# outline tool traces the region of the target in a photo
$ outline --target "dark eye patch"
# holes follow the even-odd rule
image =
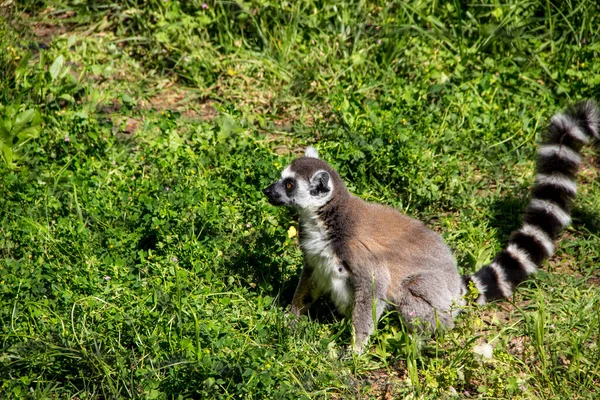
[[[289,178],[285,180],[284,180],[283,184],[285,189],[289,192],[295,189],[296,186],[294,180]]]

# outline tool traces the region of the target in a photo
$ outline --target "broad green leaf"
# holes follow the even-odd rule
[[[61,54],[60,56],[56,58],[50,67],[49,71],[51,76],[53,80],[57,78],[64,65],[64,58]]]
[[[70,48],[74,46],[76,42],[77,38],[77,36],[75,35],[70,35],[67,42],[67,47]]]
[[[6,116],[11,119],[15,116],[18,110],[18,105],[16,104],[13,104],[6,106],[4,112],[5,116]]]
[[[0,119],[0,138],[8,139],[10,135],[10,127],[8,127],[5,125],[5,121],[4,119]]]
[[[40,131],[40,127],[38,126],[34,126],[25,129],[20,132],[19,131],[18,138],[19,138],[18,143],[19,146],[23,144],[27,141],[36,137],[37,137]]]
[[[6,135],[10,135],[11,132],[13,127],[13,118],[8,116],[2,119],[2,123],[0,129],[0,131],[5,132],[6,132]]]
[[[24,126],[30,123],[33,119],[35,111],[34,109],[29,109],[20,113],[16,116],[14,125],[12,130],[13,134],[17,134],[22,130]]]
[[[40,113],[38,109],[35,109],[33,117],[31,123],[32,126],[40,125],[42,122],[42,118]]]
[[[82,110],[75,112],[73,115],[79,118],[83,119],[87,119],[89,116],[87,112],[88,111]]]
[[[4,143],[3,148],[2,146],[3,157],[5,161],[9,167],[12,166],[13,155],[13,151],[9,144],[8,143]]]
[[[59,99],[62,99],[67,101],[71,103],[74,103],[75,101],[73,97],[71,95],[64,93],[59,96]]]
[[[122,98],[123,103],[128,104],[134,103],[133,102],[133,100],[130,95],[124,94],[123,93]]]

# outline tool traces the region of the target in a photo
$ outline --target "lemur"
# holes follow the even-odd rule
[[[525,210],[521,227],[512,233],[507,245],[491,262],[472,275],[460,276],[454,256],[439,234],[428,228],[421,222],[407,216],[388,206],[366,202],[349,193],[338,173],[328,163],[318,158],[317,149],[308,146],[304,156],[296,159],[282,171],[280,179],[265,189],[264,193],[272,205],[294,207],[300,215],[299,240],[303,254],[304,266],[291,305],[291,313],[298,317],[303,314],[320,295],[329,294],[339,312],[352,318],[354,333],[354,351],[361,352],[381,315],[388,306],[394,306],[408,326],[419,331],[435,332],[436,327],[453,328],[453,320],[464,300],[470,281],[477,288],[479,305],[491,300],[511,296],[516,286],[537,270],[545,259],[552,255],[558,235],[571,221],[569,207],[576,194],[576,174],[581,162],[580,150],[584,144],[600,140],[600,113],[594,101],[588,100],[577,104],[564,112],[553,116],[538,149],[536,181],[531,191],[531,198]]]

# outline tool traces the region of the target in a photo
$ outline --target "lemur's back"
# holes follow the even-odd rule
[[[424,318],[414,307],[419,307],[418,303],[423,302],[437,309],[442,323],[448,326],[452,325],[450,313],[454,303],[459,304],[462,291],[462,281],[459,275],[454,257],[451,251],[443,241],[440,235],[427,227],[421,222],[402,214],[390,207],[378,204],[367,203],[357,198],[353,198],[360,212],[355,213],[359,220],[354,238],[349,243],[353,258],[364,265],[367,272],[371,268],[386,268],[390,278],[386,293],[388,302],[409,319],[418,316]],[[407,296],[417,296],[420,300],[406,302]],[[431,323],[435,326],[435,321],[430,319]]]
[[[362,250],[366,263],[370,257],[382,260],[393,270],[397,277],[413,275],[429,271],[447,270],[456,272],[456,265],[452,253],[439,234],[426,227],[422,222],[409,217],[388,206],[365,202],[358,198],[352,197],[360,211],[356,212],[358,220],[355,237],[350,246],[357,251],[357,257]]]

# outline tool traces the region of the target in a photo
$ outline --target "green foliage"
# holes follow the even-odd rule
[[[10,169],[14,166],[14,161],[17,157],[18,152],[26,142],[34,138],[39,134],[41,120],[39,112],[34,109],[27,109],[19,112],[20,108],[17,104],[12,104],[0,108],[0,137],[0,146],[2,158]]]
[[[596,398],[600,384],[598,265],[600,241],[600,187],[596,165],[585,166],[573,221],[557,253],[535,280],[521,286],[511,301],[463,310],[455,329],[429,339],[408,335],[397,315],[391,312],[380,324],[365,356],[348,355],[352,327],[325,300],[292,328],[286,310],[303,262],[291,226],[295,226],[293,213],[271,207],[260,192],[305,145],[313,144],[340,172],[352,191],[365,199],[395,206],[440,231],[455,250],[462,271],[472,272],[491,259],[516,226],[532,179],[535,141],[548,117],[571,101],[600,95],[599,5],[594,1],[496,1],[334,2],[307,0],[294,2],[92,1],[14,1],[2,6],[0,22],[0,195],[0,398],[302,398],[403,397]]]

